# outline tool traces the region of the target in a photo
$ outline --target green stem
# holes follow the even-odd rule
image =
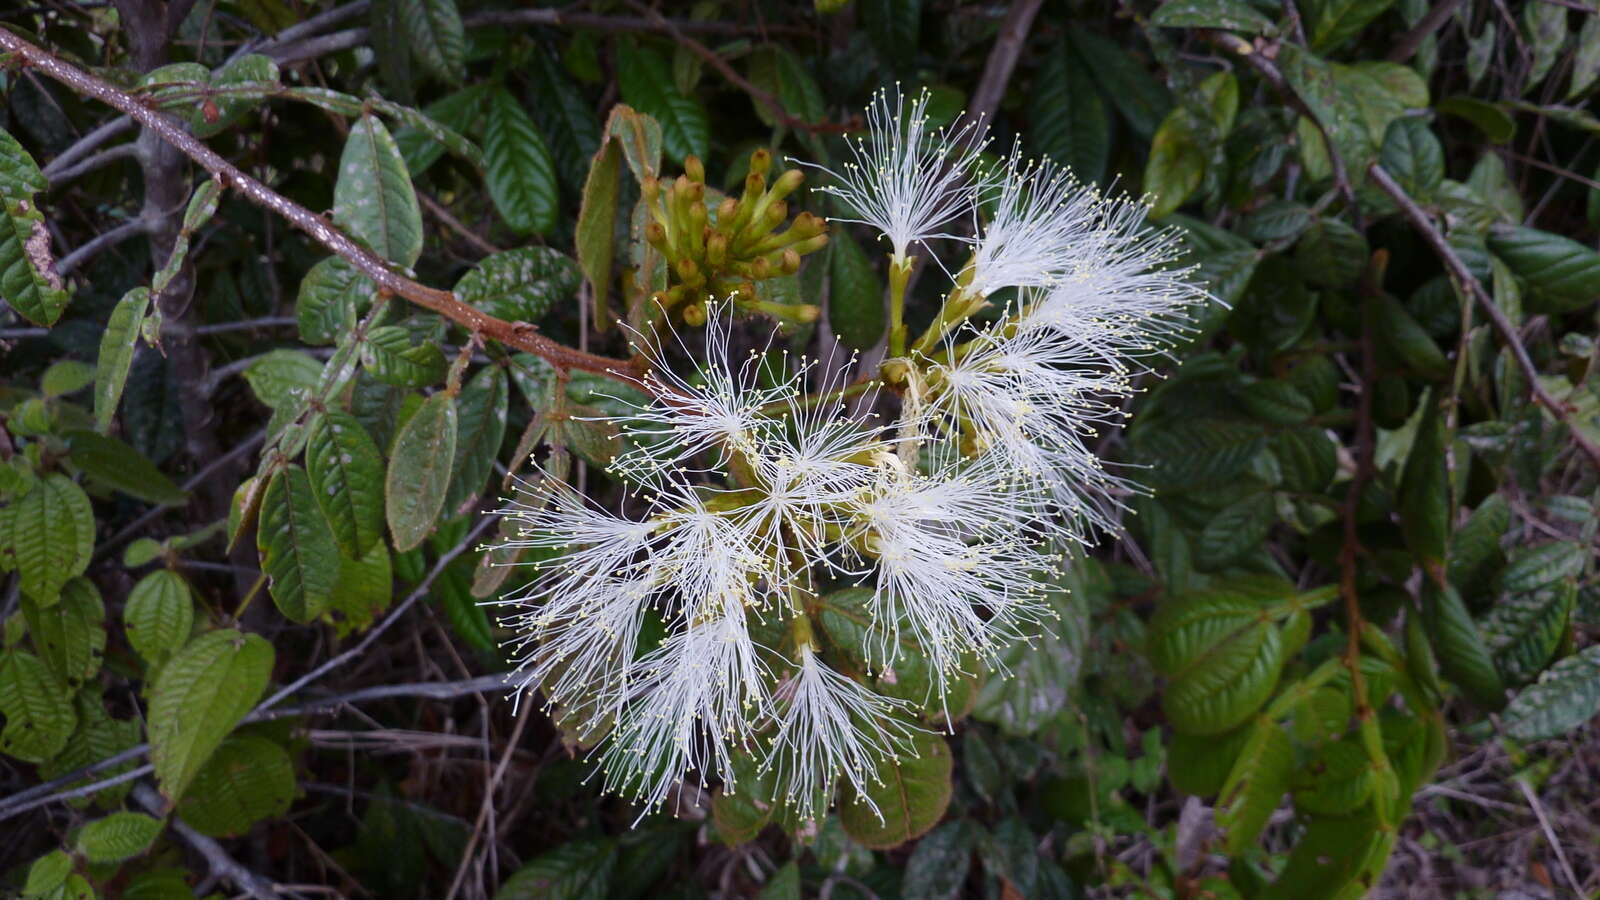
[[[904,301],[910,275],[916,258],[908,256],[895,258],[891,256],[889,275],[890,292],[889,305],[890,325],[888,339],[888,353],[891,358],[897,358],[903,356],[906,350],[906,327],[904,321]]]

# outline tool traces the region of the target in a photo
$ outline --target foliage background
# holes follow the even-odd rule
[[[1584,1],[1385,0],[959,3],[918,0],[583,5],[561,11],[442,0],[330,3],[125,0],[5,9],[6,26],[173,114],[234,164],[479,310],[597,352],[622,353],[618,330],[595,327],[634,298],[633,180],[623,168],[615,220],[583,216],[591,160],[616,145],[609,112],[620,101],[660,122],[663,174],[698,155],[713,186],[737,187],[752,149],[827,161],[880,85],[929,86],[940,116],[986,112],[999,138],[1070,165],[1084,181],[1151,196],[1157,215],[1182,230],[1217,304],[1103,447],[1154,488],[1121,535],[1075,566],[1061,628],[982,686],[947,742],[951,767],[914,783],[898,839],[836,815],[812,834],[788,835],[758,809],[694,794],[634,829],[628,805],[597,795],[584,758],[534,706],[502,699],[496,626],[476,600],[508,572],[479,565],[500,480],[542,441],[601,497],[607,436],[568,415],[604,400],[599,376],[551,368],[397,300],[362,324],[372,286],[277,217],[208,181],[184,156],[33,67],[5,69],[4,318],[0,318],[0,615],[0,817],[0,891],[154,897],[263,892],[389,897],[990,896],[1328,897],[1593,894],[1597,882],[1591,717],[1600,705],[1594,541],[1600,402],[1594,371],[1600,213],[1600,14]],[[868,236],[839,228],[796,278],[768,283],[774,302],[824,304],[824,322],[792,330],[795,347],[838,334],[872,358],[883,328],[881,269]],[[65,283],[53,284],[30,239],[43,227]],[[930,317],[939,299],[924,286],[910,316]],[[793,207],[828,214],[820,194],[800,194]]]

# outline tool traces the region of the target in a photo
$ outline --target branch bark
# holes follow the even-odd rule
[[[1571,411],[1566,405],[1546,391],[1539,380],[1539,373],[1522,342],[1515,326],[1498,307],[1486,289],[1470,271],[1443,234],[1436,228],[1427,214],[1379,164],[1374,161],[1367,170],[1374,183],[1392,199],[1424,240],[1438,256],[1458,288],[1469,292],[1489,319],[1492,326],[1512,353],[1528,384],[1533,400],[1546,409],[1558,420],[1567,425],[1572,439],[1596,466],[1600,466],[1600,446],[1580,431],[1571,421]]]
[[[967,114],[975,119],[992,120],[996,112],[1017,62],[1033,21],[1042,5],[1042,0],[1017,0],[1010,7],[988,56],[983,74],[968,106]]]
[[[272,883],[235,861],[217,841],[197,832],[179,819],[173,818],[170,823],[173,830],[186,842],[205,858],[212,873],[230,882],[255,900],[277,900],[278,895]],[[151,813],[159,816],[165,814],[165,803],[159,794],[147,784],[136,784],[132,791],[134,799]]]
[[[640,358],[625,360],[601,356],[570,348],[538,333],[536,327],[526,322],[509,322],[489,315],[458,300],[451,292],[425,286],[393,270],[388,263],[332,225],[327,219],[285,197],[237,168],[190,134],[176,120],[144,105],[137,98],[97,77],[79,69],[10,32],[0,28],[0,47],[76,92],[118,109],[219,179],[224,187],[234,188],[252,202],[271,210],[347,261],[385,291],[449,318],[474,334],[541,357],[560,370],[576,369],[631,379],[642,378],[645,366]]]

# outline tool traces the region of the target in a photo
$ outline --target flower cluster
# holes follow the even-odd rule
[[[605,786],[654,808],[695,777],[736,791],[744,759],[777,785],[774,797],[803,821],[823,812],[841,781],[869,807],[879,769],[915,750],[924,717],[940,712],[955,681],[999,668],[1000,650],[1033,634],[1053,609],[1047,597],[1065,545],[1112,524],[1123,482],[1101,466],[1091,441],[1103,426],[1117,424],[1144,358],[1185,327],[1187,309],[1202,297],[1170,265],[1178,252],[1172,238],[1146,228],[1140,204],[1102,197],[1050,163],[1026,163],[1015,154],[991,170],[977,166],[986,139],[977,125],[938,130],[928,123],[926,96],[908,103],[884,94],[869,111],[870,134],[827,188],[890,242],[891,354],[881,374],[901,402],[893,422],[875,417],[877,382],[845,383],[847,370],[768,348],[739,354],[732,345],[731,310],[709,306],[702,349],[694,353],[677,334],[636,333],[636,349],[651,365],[640,384],[653,399],[613,419],[629,440],[609,471],[627,490],[619,511],[603,507],[540,472],[503,512],[520,526],[511,546],[543,550],[539,573],[524,593],[505,601],[523,688],[539,691],[570,733],[585,741],[601,741]],[[969,247],[934,323],[908,348],[900,310],[915,255],[936,237]],[[926,699],[906,701],[875,691],[911,653],[928,672]],[[829,589],[859,587],[866,621],[835,628],[823,613]],[[693,376],[676,373],[671,358],[686,354],[699,362]],[[1000,313],[977,325],[975,314],[998,305]]]

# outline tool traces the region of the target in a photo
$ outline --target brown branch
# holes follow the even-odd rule
[[[1544,389],[1539,380],[1539,373],[1521,340],[1516,327],[1498,307],[1486,289],[1470,271],[1443,234],[1436,228],[1427,214],[1379,164],[1374,161],[1367,170],[1374,183],[1392,199],[1424,240],[1435,252],[1460,290],[1468,291],[1485,313],[1496,331],[1512,353],[1528,384],[1532,398],[1568,427],[1572,440],[1600,467],[1600,447],[1571,422],[1571,409]]]
[[[987,58],[984,70],[967,109],[967,114],[975,120],[990,120],[994,117],[1015,67],[1033,21],[1042,5],[1042,0],[1017,0],[1011,6],[1000,28],[994,44]]]
[[[789,113],[777,97],[746,79],[717,53],[686,34],[679,26],[637,0],[628,0],[629,6],[643,13],[664,32],[716,69],[726,80],[747,93],[787,127],[797,130],[818,133],[844,133],[855,130],[854,126],[823,122],[815,123],[798,118]]]
[[[1408,61],[1416,52],[1421,43],[1430,35],[1445,24],[1460,4],[1461,0],[1440,0],[1418,23],[1401,37],[1387,56],[1388,61],[1400,63]]]
[[[286,198],[234,166],[189,133],[176,120],[141,103],[139,99],[101,79],[75,67],[4,29],[0,29],[0,47],[80,94],[94,98],[125,113],[218,178],[224,186],[237,189],[251,201],[280,215],[361,272],[385,291],[449,318],[472,333],[543,358],[559,369],[574,369],[624,377],[643,375],[642,360],[625,360],[595,355],[566,346],[537,333],[535,325],[498,319],[458,300],[451,292],[427,287],[391,269],[388,263],[332,225],[327,219]]]

